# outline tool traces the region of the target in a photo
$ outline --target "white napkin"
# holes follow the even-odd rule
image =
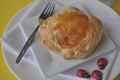
[[[4,45],[5,46],[10,50],[8,51],[11,51],[14,55],[18,56],[18,54],[19,54],[27,39],[27,38],[23,33],[23,31],[21,27],[21,25],[22,27],[21,22],[25,22],[23,21],[26,20],[35,16],[38,15],[37,17],[39,17],[39,16],[42,12],[46,6],[49,1],[50,0],[36,0],[36,2],[34,2],[30,9],[26,12],[26,13],[16,25],[15,24],[13,28],[12,28],[3,35],[2,39],[0,39],[0,43],[1,41]],[[26,54],[23,58],[23,62],[24,60],[29,62],[33,64],[36,64],[33,57],[31,49],[29,48],[26,52]],[[38,22],[36,26],[33,26],[34,28],[31,32],[32,35],[32,33],[35,28],[39,23]],[[56,6],[56,7],[57,8],[59,5]]]
[[[34,17],[36,15],[41,14],[46,5],[46,3],[49,1],[47,0],[37,0],[27,12],[24,16],[23,16],[18,24],[14,25],[14,27],[12,28],[7,32],[6,33],[2,38],[1,41],[2,42],[4,46],[6,46],[9,50],[10,51],[15,55],[16,55],[17,57],[20,52],[25,43],[25,42],[27,39],[23,33],[23,31],[21,27],[21,23],[20,22],[21,22],[26,19],[29,18]],[[33,56],[30,55],[32,55],[30,47],[26,52],[26,54],[23,59],[23,62],[25,60],[32,63],[33,64],[35,63],[33,62],[34,60]],[[38,8],[41,7],[43,8]],[[45,4],[42,4],[43,3]],[[19,34],[16,34],[17,33]]]
[[[3,38],[2,37],[3,43],[4,44],[6,44],[6,48],[7,46],[9,50],[10,48],[10,51],[16,55],[18,55],[20,51],[24,44],[25,40],[27,40],[25,36],[23,35],[25,34],[20,34],[24,32],[23,31],[21,27],[21,23],[17,23],[19,24],[16,24],[14,28],[13,28],[5,34]],[[55,77],[60,76],[61,76],[61,79],[57,79],[60,80],[81,80],[81,79],[76,77],[75,74],[76,70],[80,69],[78,68],[83,68],[87,70],[90,74],[91,73],[93,69],[98,69],[98,67],[96,65],[96,61],[98,58],[97,56],[97,58],[94,59],[94,63],[93,60],[87,62],[84,64],[79,65],[72,69],[59,74],[53,77],[49,78],[49,80],[56,80]],[[22,19],[21,21],[25,20],[25,19],[33,17],[41,13],[42,10],[40,10],[39,11],[38,6],[41,7],[45,7],[45,4],[40,4],[43,3],[47,3],[45,2],[40,2],[43,1],[47,1],[45,0],[39,0],[37,1],[36,1],[32,7],[26,14]],[[106,78],[114,60],[116,55],[117,55],[117,52],[111,52],[108,54],[106,54],[98,57],[105,57],[106,58],[109,60],[109,63],[106,69],[103,71],[105,75],[104,76],[104,80],[106,80]],[[111,29],[110,28],[114,27],[115,25],[110,25],[116,23],[118,20],[115,19],[113,23],[111,20],[111,23],[108,19],[108,23],[104,21],[103,22],[105,23],[103,23],[105,27],[105,28],[109,28],[109,29],[110,32],[110,30],[117,33],[112,33],[110,33],[111,38],[116,40],[113,40],[117,43],[115,44],[119,44],[116,42],[120,42],[117,40],[120,40],[120,39],[117,39],[119,38],[115,36],[111,36],[118,33],[116,32]],[[36,65],[36,63],[31,52],[31,51],[30,47],[28,51],[27,51],[23,61],[25,60],[31,63],[31,64]],[[18,42],[22,45],[16,46],[16,44],[18,44]],[[118,27],[119,23],[118,25],[116,25],[116,27]],[[17,32],[19,34],[14,34]],[[17,38],[17,37],[21,37],[22,38]],[[39,9],[43,9],[45,8],[41,8]],[[16,42],[15,40],[16,38]],[[14,43],[13,41],[14,39]],[[119,29],[118,30],[119,32]],[[113,38],[114,37],[116,38]],[[89,65],[91,66],[88,66]]]

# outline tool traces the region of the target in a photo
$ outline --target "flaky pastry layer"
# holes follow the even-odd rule
[[[40,30],[41,38],[43,42],[50,50],[55,52],[59,54],[64,58],[66,59],[77,58],[84,58],[90,55],[95,48],[96,46],[99,42],[102,36],[103,30],[103,28],[100,20],[92,15],[91,14],[87,14],[83,13],[77,8],[73,7],[69,7],[69,8],[65,10],[61,13],[55,14],[45,20],[43,24],[41,26]]]

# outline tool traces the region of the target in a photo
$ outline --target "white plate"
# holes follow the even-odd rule
[[[15,64],[15,62],[16,56],[15,56],[7,50],[5,46],[3,44],[3,51],[6,62],[11,70],[19,79],[24,80],[39,80],[37,79],[42,80],[44,80],[41,75],[40,70],[39,72],[39,67],[35,65],[33,65],[29,63],[25,62],[27,61],[22,62],[19,66]],[[92,11],[91,14],[94,10],[98,10],[93,13],[94,15],[100,17],[98,18],[107,17],[117,17],[118,15],[111,9],[105,5],[101,3],[97,2],[99,1],[92,0],[91,2],[86,2],[86,4],[91,4],[91,6],[86,5],[86,8],[89,8],[90,11]],[[8,25],[7,29],[5,30],[7,31],[11,28],[17,23],[18,23],[21,18],[26,12],[30,7],[32,5],[29,5],[23,9],[15,16],[13,18]],[[73,3],[73,0],[68,0],[70,1],[66,0],[58,0],[60,4],[66,5],[69,4]],[[84,0],[74,0],[74,2],[78,1],[82,2]],[[93,4],[94,6],[91,8],[91,7]],[[63,3],[67,3],[68,4],[63,4]],[[66,1],[68,2],[65,2]],[[97,7],[94,7],[95,6]],[[111,14],[108,14],[109,13]],[[102,15],[103,14],[105,15]]]
[[[99,44],[93,52],[92,52],[93,54],[88,57],[84,59],[76,59],[66,60],[61,57],[57,53],[53,53],[52,51],[52,53],[48,50],[47,49],[42,43],[40,38],[39,35],[40,37],[39,33],[37,36],[38,36],[37,38],[31,46],[31,50],[35,58],[39,65],[40,69],[41,73],[42,71],[43,77],[49,77],[58,73],[62,72],[71,68],[77,65],[86,62],[84,61],[88,61],[96,57],[106,53],[107,52],[112,50],[115,49],[115,45],[111,39],[104,34],[102,37],[102,39]],[[38,18],[37,16],[35,17],[31,17],[33,18],[26,19],[21,22],[21,27],[23,31],[23,32],[25,35],[25,37],[29,38],[30,35],[38,24]],[[79,3],[75,3],[71,6],[75,6],[81,9],[81,6],[78,6],[82,4],[81,2],[81,4]],[[101,15],[98,16],[98,13],[96,16],[102,18],[100,17]],[[61,68],[59,67],[57,66],[61,66]],[[91,4],[86,4],[88,5],[89,5]],[[87,3],[84,3],[85,4]],[[94,11],[95,13],[95,10]]]

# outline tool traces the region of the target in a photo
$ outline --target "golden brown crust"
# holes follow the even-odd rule
[[[66,9],[63,13],[55,14],[52,16],[46,19],[44,23],[42,24],[41,29],[41,37],[43,42],[48,48],[49,49],[59,54],[65,58],[65,59],[76,58],[84,58],[91,54],[91,53],[96,46],[100,40],[103,32],[102,27],[101,21],[95,17],[89,14],[85,14],[81,12],[78,8],[73,7],[69,7],[71,8]]]

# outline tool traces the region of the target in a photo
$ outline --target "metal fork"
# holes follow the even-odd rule
[[[36,29],[34,31],[30,36],[22,49],[16,60],[17,65],[18,64],[24,55],[27,50],[30,46],[34,40],[36,34],[40,26],[39,24]],[[42,13],[39,17],[39,19],[45,20],[47,18],[53,14],[55,8],[55,4],[51,3],[53,2],[48,2],[48,3]]]

